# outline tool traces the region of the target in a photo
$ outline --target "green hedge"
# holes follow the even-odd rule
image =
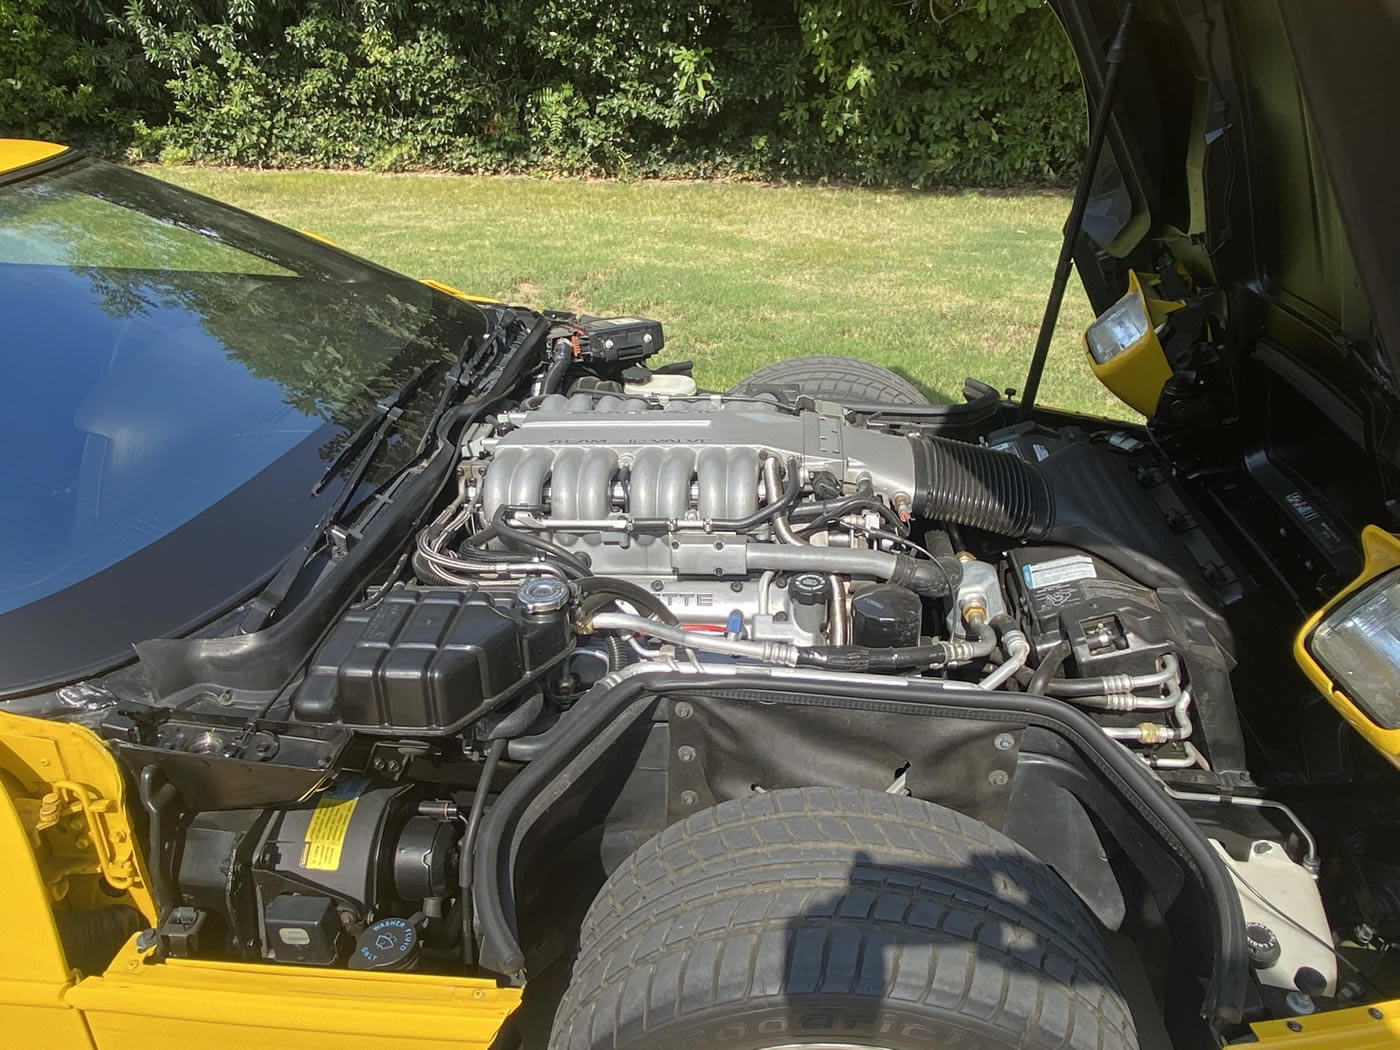
[[[145,158],[253,165],[604,174],[829,178],[898,185],[1056,183],[1070,178],[1080,152],[1084,118],[1077,71],[1054,15],[1038,0],[533,0],[475,4],[437,0],[0,0],[0,133],[60,137]]]

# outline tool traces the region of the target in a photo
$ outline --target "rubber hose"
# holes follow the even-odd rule
[[[938,563],[883,551],[786,544],[750,543],[745,548],[745,566],[749,569],[783,571],[810,571],[874,577],[907,587],[926,597],[947,597],[954,585],[950,576]]]
[[[1016,538],[1041,539],[1049,529],[1053,518],[1053,500],[1050,487],[1039,471],[1012,454],[943,437],[909,437],[914,455],[915,511],[922,516]]]
[[[1035,695],[1044,695],[1048,682],[1057,675],[1071,652],[1071,647],[1069,641],[1061,640],[1054,645],[1040,662],[1025,689],[1027,693]]]
[[[615,634],[607,636],[604,640],[604,647],[608,660],[608,670],[613,671],[619,670],[629,662],[627,641],[620,635]]]
[[[54,918],[68,964],[89,976],[103,973],[130,936],[146,926],[146,920],[134,907],[122,904],[114,904],[86,911],[62,913]]]
[[[459,875],[461,914],[462,955],[464,963],[471,966],[475,961],[474,918],[472,904],[473,868],[473,856],[491,783],[500,760],[507,747],[507,739],[493,740],[485,758],[474,794],[459,854]]]
[[[629,581],[603,576],[591,576],[577,581],[575,585],[581,596],[606,595],[609,599],[619,598],[635,606],[639,611],[649,613],[662,622],[675,626],[681,622],[665,603],[654,594]]]
[[[553,350],[553,357],[543,378],[540,389],[541,395],[548,395],[559,391],[565,375],[573,361],[571,353]]]
[[[524,547],[539,551],[558,562],[566,569],[575,573],[580,577],[586,577],[591,574],[591,570],[586,562],[558,545],[505,524],[504,519],[506,508],[501,505],[494,514],[490,525],[506,544],[517,549]]]
[[[1118,691],[1118,688],[1106,683],[1104,677],[1079,679],[1060,679],[1052,678],[1046,683],[1047,695],[1079,699],[1100,696],[1106,693]]]
[[[879,649],[857,645],[838,645],[805,647],[798,652],[798,666],[814,667],[843,672],[890,671],[904,669],[940,667],[948,662],[949,650],[943,643],[936,643],[921,646]]]

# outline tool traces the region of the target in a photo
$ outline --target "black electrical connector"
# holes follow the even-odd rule
[[[563,323],[562,327],[568,328],[567,338],[574,358],[582,363],[594,366],[608,366],[627,365],[646,360],[661,350],[665,344],[662,326],[658,321],[634,317],[606,318],[583,317]]]

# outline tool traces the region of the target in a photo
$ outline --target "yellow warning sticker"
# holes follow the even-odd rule
[[[329,789],[318,802],[308,823],[301,855],[301,868],[309,870],[338,870],[342,849],[357,802],[364,785],[363,778],[354,777]]]

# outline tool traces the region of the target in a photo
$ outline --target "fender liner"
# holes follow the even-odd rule
[[[1248,962],[1241,905],[1221,861],[1203,834],[1137,759],[1107,737],[1089,716],[1049,697],[1001,694],[903,679],[757,668],[724,675],[680,673],[664,667],[654,674],[639,674],[587,697],[549,735],[555,738],[502,792],[484,820],[476,854],[474,903],[483,939],[480,957],[483,966],[513,976],[522,976],[526,960],[518,939],[514,891],[515,859],[523,837],[534,823],[640,714],[663,696],[759,694],[768,702],[904,713],[1038,726],[1061,738],[1104,780],[1146,829],[1177,858],[1212,910],[1212,973],[1203,1004],[1202,1016],[1227,1025],[1240,1022],[1248,988]]]

